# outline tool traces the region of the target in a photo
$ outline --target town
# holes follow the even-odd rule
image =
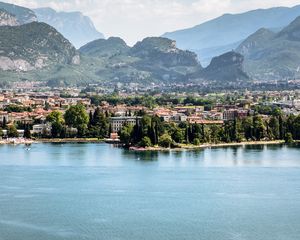
[[[189,94],[184,93],[152,94],[135,94],[117,91],[107,94],[88,91],[78,88],[49,89],[30,85],[17,86],[13,89],[2,89],[0,93],[0,132],[1,142],[23,142],[27,139],[70,139],[74,138],[97,139],[115,142],[120,141],[129,145],[134,143],[138,145],[149,146],[158,144],[158,138],[169,139],[166,135],[170,135],[171,139],[169,143],[160,145],[172,146],[176,143],[188,143],[199,144],[205,142],[224,142],[258,140],[284,140],[287,133],[291,134],[290,139],[298,139],[299,134],[297,129],[280,133],[270,133],[271,127],[280,132],[280,122],[293,116],[296,125],[299,124],[300,104],[300,91],[295,90],[279,91],[222,91],[217,93]],[[240,121],[244,127],[246,118],[256,116],[263,121],[264,125],[259,136],[253,134],[247,137],[246,131],[241,131],[241,136],[223,137],[224,133],[218,132],[216,136],[205,139],[204,128],[201,135],[189,137],[187,126],[195,125],[208,127],[210,136],[216,127],[224,132],[230,125]],[[124,130],[130,126],[131,136],[135,125],[144,125],[140,122],[145,122],[145,115],[150,119],[147,128],[137,141],[124,137]],[[154,126],[159,121],[161,125],[165,125],[164,130],[159,130]],[[151,128],[156,128],[154,135],[160,135],[151,139]]]

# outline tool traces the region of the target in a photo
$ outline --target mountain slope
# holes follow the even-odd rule
[[[231,51],[217,57],[214,57],[208,67],[193,75],[193,78],[200,79],[198,78],[208,81],[215,81],[219,84],[235,83],[240,81],[244,82],[250,79],[246,72],[244,70],[243,66],[244,58],[241,54]]]
[[[91,42],[85,45],[78,50],[84,54],[95,57],[111,57],[116,55],[125,54],[129,51],[130,47],[128,47],[126,43],[123,39],[116,37],[112,37],[108,39],[99,39]]]
[[[30,9],[23,7],[15,5],[2,2],[0,2],[0,9],[2,9],[15,16],[19,23],[20,24],[25,24],[37,21],[37,18],[34,12]]]
[[[164,34],[163,36],[177,41],[179,47],[183,49],[188,49],[197,52],[202,63],[208,63],[213,56],[219,55],[231,49],[235,49],[244,39],[261,28],[276,29],[281,29],[286,26],[298,16],[300,15],[300,5],[292,8],[281,7],[266,9],[261,9],[239,14],[226,14],[222,16],[191,28]]]
[[[57,29],[61,33],[77,48],[79,48],[85,44],[96,39],[104,38],[103,34],[98,32],[89,17],[85,16],[79,12],[57,12],[50,8],[40,8],[34,10],[37,15],[38,21],[47,23]]]
[[[10,13],[3,9],[0,9],[0,26],[18,26],[19,24],[19,23],[16,17]]]
[[[72,44],[53,28],[44,23],[33,22],[31,23],[19,26],[4,26],[0,27],[0,69],[5,70],[9,70],[28,71],[41,68],[55,64],[79,64],[79,56]]]
[[[186,51],[181,50],[177,48],[175,42],[165,38],[154,37],[152,38],[147,38],[137,44],[130,49],[123,40],[119,38],[110,38],[106,40],[96,40],[80,48],[81,53],[86,56],[102,59],[105,64],[99,67],[97,74],[103,79],[113,79],[114,81],[127,82],[139,82],[143,81],[150,82],[156,82],[163,81],[167,82],[171,81],[175,82],[184,80],[189,72],[202,67],[198,62],[196,54]]]
[[[245,56],[245,68],[253,78],[261,80],[270,80],[299,77],[300,59],[300,17],[298,17],[289,25],[280,32],[276,34],[264,29],[262,29],[250,36],[237,48],[237,51]]]

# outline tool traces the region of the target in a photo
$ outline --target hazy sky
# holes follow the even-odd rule
[[[194,26],[205,21],[226,13],[235,13],[260,8],[266,8],[276,6],[292,6],[300,4],[300,0],[4,0],[4,1],[31,8],[44,7],[51,7],[59,11],[81,11],[92,19],[96,27],[100,32],[104,33],[106,37],[111,36],[119,36],[126,40],[130,45],[141,39],[147,36],[159,36],[165,32]]]

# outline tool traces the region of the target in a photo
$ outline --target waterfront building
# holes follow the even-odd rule
[[[122,128],[125,124],[132,125],[132,126],[136,125],[137,122],[140,121],[141,117],[134,117],[128,116],[130,117],[111,117],[110,120],[111,129],[112,133],[118,133]]]

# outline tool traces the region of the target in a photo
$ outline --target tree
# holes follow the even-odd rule
[[[242,123],[243,129],[245,136],[246,140],[252,140],[253,138],[253,118],[251,117],[246,117],[248,118],[243,119]]]
[[[253,119],[253,129],[255,140],[259,141],[264,138],[265,134],[265,132],[266,128],[264,123],[261,117],[259,116],[254,116]]]
[[[0,130],[0,139],[2,139],[4,135],[4,133],[1,127]]]
[[[181,129],[177,127],[176,126],[171,136],[173,140],[177,143],[182,143],[184,140],[184,135],[182,129]]]
[[[6,117],[3,117],[3,120],[2,125],[3,129],[6,129],[7,127],[7,121]]]
[[[66,124],[70,127],[74,127],[75,128],[78,130],[78,136],[81,137],[85,135],[87,129],[87,125],[89,121],[89,117],[84,106],[82,104],[78,104],[74,106],[71,106],[66,112],[64,116]]]
[[[89,134],[92,138],[93,137],[103,138],[107,136],[109,132],[109,124],[108,119],[105,114],[101,112],[99,107],[98,106],[94,113],[90,112],[89,123]]]
[[[27,124],[26,123],[24,130],[24,137],[28,139],[32,138],[31,137],[30,126]]]
[[[269,121],[268,127],[269,133],[269,138],[272,139],[279,139],[280,135],[280,126],[279,121],[277,117],[272,116]]]
[[[166,148],[170,148],[173,143],[173,141],[170,135],[166,133],[167,134],[162,135],[159,140],[158,145],[159,143],[159,146]]]
[[[56,122],[63,124],[64,122],[63,114],[61,112],[57,111],[55,111],[51,112],[46,118],[46,121],[51,123]]]
[[[63,124],[62,124],[59,122],[53,122],[51,125],[51,135],[53,138],[62,137],[62,132],[64,127]]]
[[[294,142],[292,134],[289,132],[285,135],[285,143],[289,144]]]
[[[139,144],[140,147],[145,147],[143,148],[147,147],[151,147],[152,145],[151,139],[149,137],[145,136],[145,138],[144,136]]]
[[[133,129],[132,125],[125,125],[119,133],[120,139],[121,142],[125,144],[126,147],[129,147],[131,145],[132,141],[132,135]]]
[[[7,134],[9,138],[15,138],[19,137],[19,135],[16,127],[14,126],[16,125],[12,125],[8,127],[8,129]]]
[[[53,111],[47,116],[46,120],[51,123],[51,135],[53,138],[60,137],[61,137],[61,134],[64,127],[64,121],[65,123],[63,116],[61,112],[57,111]]]
[[[198,146],[202,143],[201,142],[198,138],[195,138],[193,141],[193,145]]]

